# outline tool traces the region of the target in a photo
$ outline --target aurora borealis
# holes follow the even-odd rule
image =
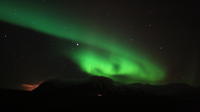
[[[50,9],[43,9],[33,4],[28,6],[25,3],[22,7],[19,3],[11,2],[2,2],[0,6],[1,7],[0,14],[0,20],[10,23],[14,24],[51,35],[52,35],[58,38],[62,38],[79,42],[88,46],[89,47],[84,47],[80,49],[76,49],[75,51],[70,51],[70,53],[66,53],[74,60],[74,62],[78,64],[82,70],[92,75],[102,76],[107,77],[120,82],[126,83],[141,82],[156,83],[156,82],[164,79],[165,71],[158,65],[154,64],[152,60],[147,59],[145,56],[141,56],[137,51],[132,51],[124,44],[116,41],[112,41],[114,38],[114,36],[100,33],[92,29],[84,24],[80,24],[84,22],[75,23],[72,18],[69,19],[65,17],[58,18],[53,16],[53,14],[50,14]],[[126,80],[122,80],[116,77],[117,75],[121,75],[128,78]],[[13,14],[14,10],[17,15]]]
[[[37,82],[44,81],[53,78],[68,79],[72,78],[76,79],[83,79],[82,75],[88,77],[106,77],[120,84],[132,84],[136,83],[153,84],[163,84],[173,82],[182,82],[191,84],[198,83],[198,79],[196,75],[198,71],[198,45],[192,33],[195,29],[187,19],[194,18],[190,11],[183,8],[183,4],[178,5],[170,3],[142,3],[130,0],[121,2],[95,1],[91,2],[87,1],[37,0],[1,0],[0,3],[0,30],[0,42],[1,50],[4,55],[0,56],[4,60],[1,65],[3,69],[1,81],[3,85],[9,83],[10,78],[13,74],[13,85],[32,84],[37,84]],[[189,15],[185,17],[185,13]],[[178,9],[183,9],[183,11]]]
[[[135,56],[130,58],[130,57],[118,54],[106,53],[102,53],[98,51],[90,50],[84,50],[86,49],[75,52],[74,51],[73,59],[79,63],[82,69],[88,73],[90,73],[92,75],[102,76],[110,78],[116,80],[120,82],[127,83],[139,82],[143,81],[147,83],[155,83],[155,82],[160,80],[163,79],[164,76],[163,72],[154,65],[151,63],[150,63],[145,59],[141,59],[138,57],[133,55],[131,56]],[[118,75],[121,76],[122,79],[118,78]],[[124,79],[126,80],[121,80]]]

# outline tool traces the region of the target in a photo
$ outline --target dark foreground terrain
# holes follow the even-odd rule
[[[38,107],[42,107],[47,109],[53,109],[51,108],[57,109],[61,107],[68,108],[66,107],[77,106],[73,109],[78,109],[79,105],[86,107],[98,107],[96,108],[111,107],[116,108],[120,107],[124,108],[141,109],[147,109],[150,107],[156,109],[156,108],[169,109],[183,110],[187,109],[191,111],[200,108],[200,88],[187,85],[183,84],[177,84],[161,85],[157,86],[141,84],[125,85],[114,85],[112,81],[108,79],[102,78],[93,78],[88,81],[82,82],[78,84],[53,80],[52,81],[48,81],[44,83],[38,88],[31,92],[21,91],[17,90],[13,90],[1,89],[0,92],[0,106],[9,109],[19,108],[26,109],[24,108],[34,109]]]

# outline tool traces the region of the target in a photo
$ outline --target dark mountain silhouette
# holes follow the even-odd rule
[[[47,94],[61,93],[72,96],[97,96],[98,94],[102,94],[102,96],[138,96],[177,96],[185,96],[196,95],[196,96],[200,95],[200,90],[198,87],[194,87],[186,84],[179,84],[181,83],[174,84],[158,85],[140,84],[140,83],[128,85],[120,85],[116,84],[109,79],[101,77],[91,77],[89,80],[80,82],[67,82],[59,80],[50,80],[40,85],[40,87],[34,90],[33,93],[38,94]]]
[[[100,77],[92,77],[87,80],[78,82],[72,81],[50,80],[45,82],[32,92],[28,92],[19,90],[15,90],[1,89],[0,92],[0,100],[1,98],[0,104],[5,106],[18,107],[23,105],[30,106],[37,105],[51,107],[62,107],[79,104],[84,105],[92,105],[96,106],[100,104],[109,106],[114,105],[114,106],[119,105],[123,106],[127,104],[135,105],[135,104],[140,106],[145,104],[146,105],[150,105],[154,106],[157,105],[164,106],[162,105],[173,106],[177,106],[181,108],[186,107],[198,107],[197,101],[200,101],[200,87],[193,87],[186,84],[179,84],[157,85],[139,84],[123,85],[119,85],[115,83],[111,80],[106,78]]]

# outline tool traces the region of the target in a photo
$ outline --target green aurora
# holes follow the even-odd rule
[[[40,32],[59,38],[75,41],[87,46],[81,46],[76,49],[72,51],[66,51],[65,55],[72,59],[75,63],[79,65],[82,70],[83,71],[91,75],[107,77],[119,82],[127,84],[139,82],[142,83],[148,83],[155,84],[161,82],[165,77],[165,72],[162,67],[154,62],[154,61],[143,54],[138,52],[136,49],[134,52],[132,47],[131,50],[128,46],[116,39],[117,35],[113,35],[104,33],[94,29],[87,24],[88,21],[82,20],[79,18],[66,17],[66,15],[63,15],[56,12],[56,10],[53,10],[49,7],[44,7],[37,5],[33,3],[21,3],[5,1],[0,1],[0,21],[2,21],[13,24]]]

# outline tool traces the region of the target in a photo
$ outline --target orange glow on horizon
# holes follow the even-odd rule
[[[21,86],[23,90],[28,91],[32,91],[39,87],[42,82],[38,82],[40,83],[32,84],[22,84]]]

